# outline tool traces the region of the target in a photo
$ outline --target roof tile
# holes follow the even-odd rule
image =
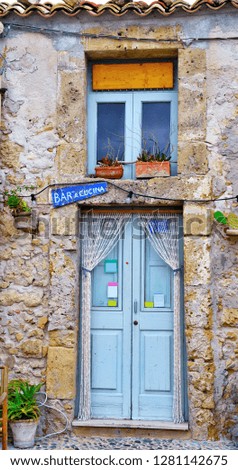
[[[198,0],[191,5],[183,0],[177,0],[174,2],[170,0],[158,0],[149,4],[142,1],[118,0],[113,0],[103,4],[97,4],[90,1],[64,0],[39,0],[22,0],[18,1],[12,0],[6,0],[0,3],[0,17],[5,16],[12,12],[22,17],[27,16],[34,12],[38,13],[44,17],[48,17],[52,16],[59,11],[63,12],[69,16],[74,16],[83,11],[87,11],[90,15],[98,16],[108,11],[117,16],[121,16],[130,11],[132,11],[141,17],[146,16],[153,12],[157,12],[162,15],[167,16],[179,10],[183,10],[189,13],[194,13],[204,6],[214,10],[218,10],[228,4],[238,9],[238,0]]]

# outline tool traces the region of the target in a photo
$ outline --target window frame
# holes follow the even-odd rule
[[[151,102],[170,102],[170,137],[171,159],[171,176],[177,175],[177,143],[178,121],[178,102],[176,82],[173,90],[146,90],[138,90],[92,91],[91,86],[91,80],[89,80],[88,99],[87,137],[88,145],[88,155],[87,170],[89,175],[95,174],[95,167],[97,163],[97,103],[125,103],[125,151],[124,160],[127,162],[135,162],[141,150],[141,145],[138,141],[141,140],[142,114],[142,103]],[[123,179],[135,179],[135,164],[124,165],[124,174]],[[132,136],[139,135],[139,140]]]

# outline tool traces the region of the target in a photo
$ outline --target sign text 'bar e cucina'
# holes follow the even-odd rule
[[[106,193],[108,190],[108,186],[106,182],[100,182],[98,183],[70,186],[53,190],[52,191],[52,201],[54,207],[60,207],[72,203],[86,199]]]

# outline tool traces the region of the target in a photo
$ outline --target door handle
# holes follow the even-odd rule
[[[138,304],[136,299],[134,302],[134,313],[137,314],[137,310]]]
[[[132,323],[134,323],[134,325],[138,325],[138,321],[136,320]]]

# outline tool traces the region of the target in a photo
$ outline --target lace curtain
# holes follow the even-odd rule
[[[90,420],[90,321],[91,299],[91,273],[98,263],[106,257],[116,244],[123,231],[126,224],[132,217],[128,214],[111,213],[99,214],[95,214],[91,213],[82,216],[81,224],[82,228],[82,314],[81,327],[82,347],[81,345],[80,399],[79,418],[83,420]],[[179,217],[175,214],[144,214],[140,216],[140,222],[143,229],[146,233],[153,247],[160,257],[170,266],[174,273],[174,386],[173,419],[175,423],[180,423],[184,421],[182,410],[182,393],[181,386],[182,382],[181,359],[181,334],[180,311],[180,294],[181,272],[179,266]]]
[[[81,344],[80,369],[80,397],[79,418],[87,421],[90,417],[90,322],[91,300],[91,273],[96,266],[106,257],[115,246],[123,232],[125,225],[130,219],[130,215],[121,214],[112,212],[111,213],[101,214],[91,212],[82,216],[81,221],[82,253],[82,306],[81,329],[81,336],[82,340]]]
[[[141,224],[147,235],[154,249],[161,258],[170,266],[174,273],[174,388],[173,411],[173,421],[176,423],[180,423],[184,421],[182,409],[182,392],[181,388],[182,382],[181,357],[181,342],[180,297],[181,273],[179,259],[179,216],[175,214],[164,214],[155,216],[151,214],[141,215]]]

